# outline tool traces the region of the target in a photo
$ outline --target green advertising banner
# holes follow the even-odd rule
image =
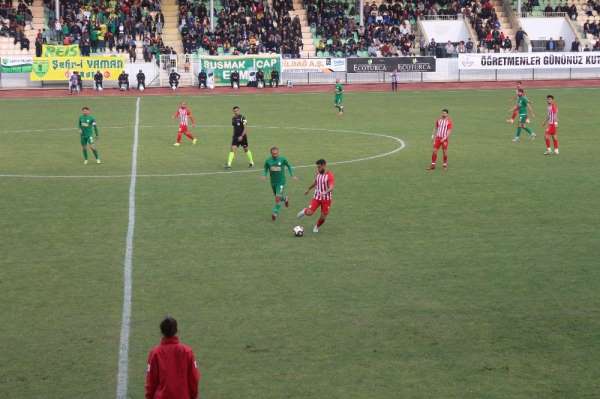
[[[79,45],[51,45],[45,44],[47,45],[43,45],[42,53],[42,57],[77,57],[81,56]]]
[[[10,57],[2,57],[0,60],[0,73],[30,73],[32,70],[33,58],[30,56],[14,56]]]
[[[281,59],[280,55],[270,55],[265,55],[220,56],[209,56],[201,55],[197,60],[198,65],[195,69],[196,75],[202,69],[210,75],[211,71],[214,75],[214,82],[215,86],[225,86],[230,85],[230,76],[233,71],[238,71],[240,76],[240,86],[245,86],[252,80],[255,73],[260,69],[264,72],[265,79],[269,79],[272,69],[281,72]]]

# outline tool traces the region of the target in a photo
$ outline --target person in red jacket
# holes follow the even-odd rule
[[[163,336],[160,343],[149,352],[146,378],[145,393],[145,399],[198,399],[198,386],[201,376],[192,349],[179,342],[177,335],[177,321],[171,317],[167,317],[160,323],[160,329]]]

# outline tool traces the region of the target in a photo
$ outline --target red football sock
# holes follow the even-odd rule
[[[548,138],[545,139],[546,148],[550,148],[550,139]]]
[[[177,138],[176,142],[177,140],[177,143],[180,143],[182,136],[183,133],[182,132],[178,132]]]
[[[432,164],[435,164],[437,160],[437,152],[434,152],[432,155]]]
[[[185,132],[186,137],[187,137],[191,140],[195,139],[194,138],[194,137],[191,133],[187,132]]]
[[[448,158],[445,152],[443,155],[443,163],[446,164],[447,164],[448,160]]]
[[[557,138],[553,137],[553,141],[554,149],[558,149],[559,147],[559,143]],[[549,144],[548,145],[549,147]]]
[[[319,218],[316,225],[318,226],[316,227],[320,227],[323,224],[325,223],[325,219],[321,217],[322,218]]]

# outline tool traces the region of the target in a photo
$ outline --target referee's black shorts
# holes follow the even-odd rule
[[[248,146],[248,142],[247,135],[244,135],[241,141],[239,139],[240,136],[235,136],[235,134],[232,138],[232,142],[231,145],[236,147],[240,147],[247,148]]]

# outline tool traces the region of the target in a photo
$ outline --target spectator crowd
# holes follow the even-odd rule
[[[31,29],[33,18],[30,8],[34,0],[19,0],[17,7],[14,8],[12,0],[0,0],[0,36],[9,37],[14,39],[14,44],[19,46],[21,50],[30,50],[30,42],[25,33],[25,30],[28,25]]]
[[[164,46],[161,36],[164,25],[164,18],[160,6],[160,0],[138,0],[134,1],[126,0],[60,0],[60,18],[56,18],[54,11],[54,2],[50,0],[44,0],[45,7],[48,18],[48,28],[39,34],[35,42],[69,45],[78,44],[84,57],[92,54],[117,53],[126,54],[133,63],[137,60],[137,48],[141,47],[144,61],[149,62],[153,59],[158,60],[160,54],[169,54],[172,50]]]
[[[214,32],[210,31],[209,13],[204,3],[195,3],[190,0],[179,0],[179,29],[183,42],[184,52],[192,53],[199,49],[211,55],[222,54],[238,55],[236,54],[280,53],[285,56],[295,58],[299,57],[303,46],[300,20],[297,16],[292,19],[289,13],[293,8],[291,0],[273,0],[271,7],[266,0],[222,0],[222,8],[217,14]]]

